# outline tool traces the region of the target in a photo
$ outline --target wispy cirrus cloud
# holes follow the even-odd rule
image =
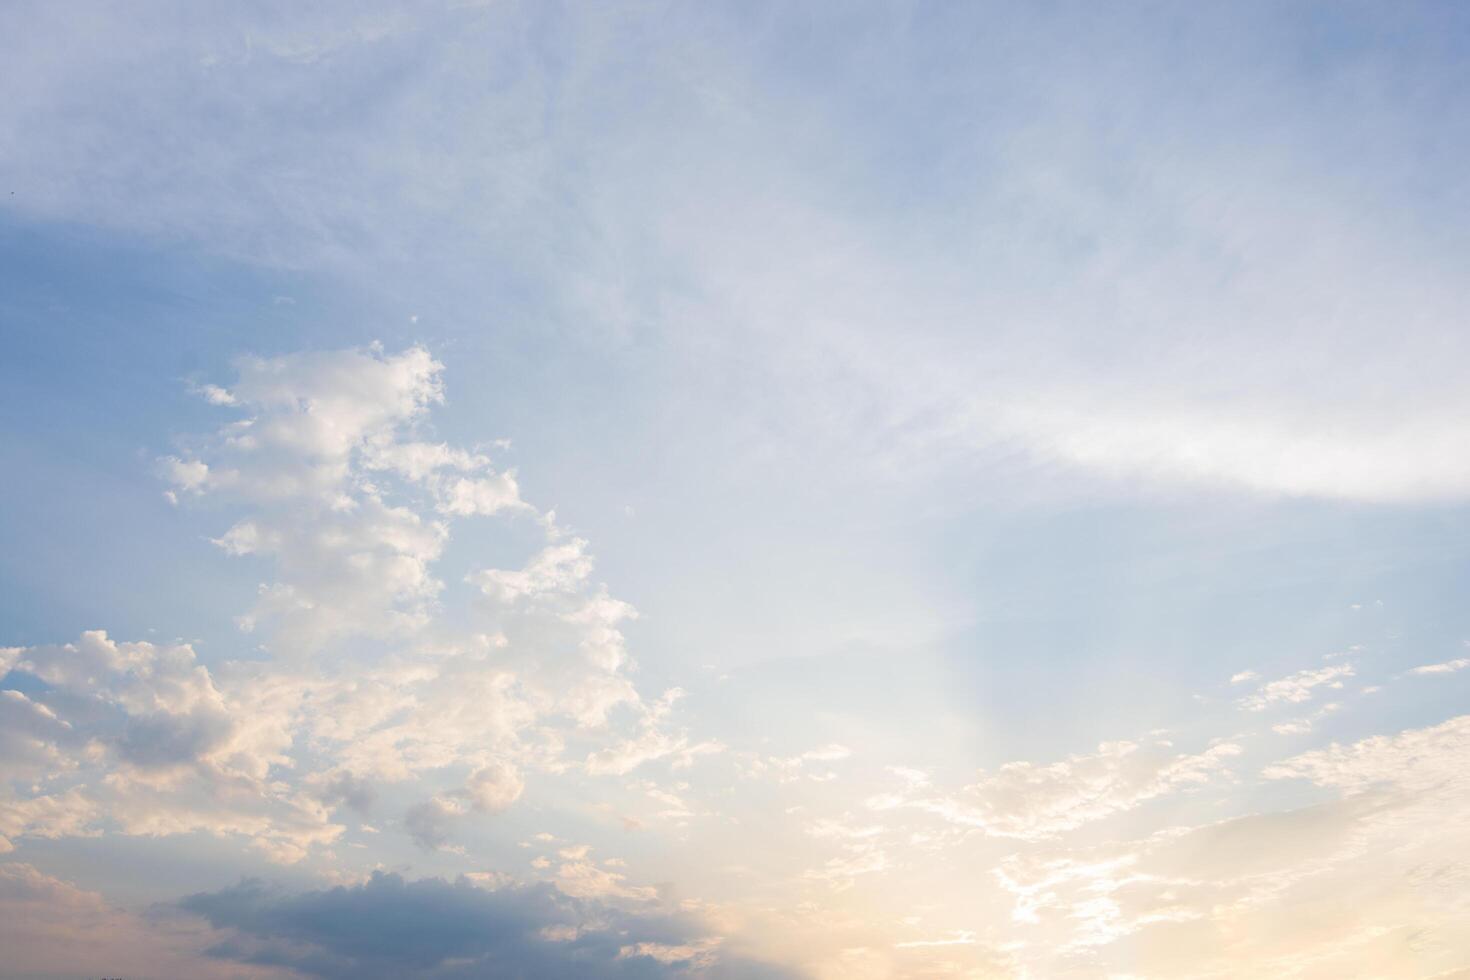
[[[675,24],[626,8],[564,16],[491,5],[444,5],[407,18],[390,3],[284,15],[267,28],[242,12],[206,22],[135,23],[98,7],[79,25],[34,3],[9,10],[7,33],[34,41],[8,62],[11,99],[0,113],[7,182],[22,191],[9,206],[45,220],[85,220],[271,264],[347,271],[369,284],[385,267],[432,279],[472,309],[487,267],[542,292],[553,311],[603,337],[650,333],[689,352],[755,350],[769,406],[737,406],[730,435],[757,433],[787,460],[813,459],[812,471],[898,478],[981,461],[1029,481],[1057,468],[1107,484],[1228,488],[1254,495],[1407,503],[1464,499],[1470,488],[1457,422],[1469,409],[1451,364],[1468,353],[1454,324],[1465,301],[1450,220],[1421,199],[1453,200],[1464,179],[1428,147],[1466,135],[1428,108],[1456,91],[1456,72],[1425,76],[1373,50],[1307,88],[1280,57],[1251,58],[1252,40],[1305,29],[1260,8],[1178,25],[1202,55],[1185,70],[1208,107],[1152,80],[1180,68],[1141,12],[1088,21],[1133,56],[1117,61],[1041,11],[1008,11],[1007,30],[1034,37],[1025,54],[978,28],[979,10],[907,23],[881,61],[939,133],[946,151],[891,171],[886,130],[855,123],[833,92],[777,65],[757,72],[779,39],[734,10]],[[1028,92],[1028,108],[971,126],[947,96],[949,83]],[[658,93],[661,139],[645,139],[648,122],[609,91]],[[135,128],[186,119],[192,137],[163,148],[135,138]],[[942,42],[951,31],[996,45],[985,58],[959,57]],[[854,65],[838,59],[816,76],[870,94]],[[1388,28],[1380,12],[1344,14],[1344,29],[1369,37]],[[1126,142],[1101,119],[1120,105],[1132,106]],[[1355,120],[1337,127],[1318,101],[1326,90]],[[482,507],[506,499],[504,485],[488,497],[452,496],[452,507]],[[723,358],[714,388],[754,380]],[[934,65],[921,79],[905,71],[904,52]],[[850,201],[898,199],[910,207],[853,208]],[[987,174],[982,182],[957,178],[960,158]],[[1408,189],[1400,177],[1418,166],[1435,174]],[[1400,89],[1405,73],[1419,77],[1416,100]],[[1368,93],[1394,89],[1405,112]],[[200,390],[215,401],[239,395],[218,385]],[[1413,126],[1420,106],[1436,123]]]
[[[1226,776],[1232,761],[1242,752],[1240,745],[1225,740],[1197,754],[1176,753],[1169,741],[1157,740],[1149,744],[1122,741],[1101,744],[1095,754],[1073,756],[1054,763],[1009,762],[951,796],[929,796],[917,787],[908,792],[874,797],[868,805],[878,811],[900,808],[921,810],[953,823],[998,836],[1040,840],[1124,812],[1160,796]]]

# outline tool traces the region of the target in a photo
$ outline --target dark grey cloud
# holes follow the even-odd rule
[[[223,712],[213,713],[201,712],[187,715],[158,714],[128,718],[122,735],[117,744],[120,756],[135,765],[145,767],[165,767],[193,761],[224,742],[233,730],[233,721]]]
[[[366,814],[370,812],[377,799],[377,790],[371,782],[350,772],[341,772],[334,777],[322,788],[321,799],[328,805],[344,804],[361,813]]]
[[[451,835],[451,825],[456,814],[448,808],[439,799],[432,799],[407,809],[403,819],[403,824],[415,843],[426,850],[435,850],[444,846],[449,842]]]
[[[258,964],[289,967],[308,975],[327,978],[503,978],[507,980],[555,980],[592,977],[627,978],[711,977],[788,978],[791,972],[732,956],[716,955],[713,961],[639,955],[635,947],[642,942],[669,949],[697,943],[708,935],[690,918],[656,911],[631,911],[603,903],[573,898],[542,882],[486,890],[463,878],[452,882],[436,878],[408,881],[396,874],[376,873],[362,885],[291,894],[252,879],[221,891],[188,896],[179,905],[234,935],[208,952],[215,957]],[[546,930],[571,936],[560,940],[547,937]]]

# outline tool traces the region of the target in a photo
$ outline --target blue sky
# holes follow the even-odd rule
[[[1459,977],[1470,965],[1464,829],[1470,671],[1466,230],[1470,16],[1454,4],[326,4],[14,4],[0,16],[0,640],[0,902],[12,976],[421,976],[1166,977]]]

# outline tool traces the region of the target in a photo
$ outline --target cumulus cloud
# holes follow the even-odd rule
[[[636,613],[595,581],[589,544],[521,500],[512,475],[496,472],[486,454],[419,438],[427,411],[442,400],[441,365],[420,347],[392,354],[375,348],[242,359],[220,407],[241,414],[164,466],[178,494],[238,512],[215,542],[226,555],[262,558],[273,573],[240,621],[270,657],[204,667],[190,645],[119,642],[98,630],[64,645],[4,649],[0,665],[37,681],[38,691],[0,693],[0,771],[11,780],[0,799],[0,833],[13,837],[119,832],[159,836],[200,831],[245,838],[275,860],[294,861],[342,835],[335,809],[368,810],[382,785],[412,783],[421,802],[407,810],[399,826],[423,847],[448,848],[460,822],[492,816],[515,804],[525,789],[524,771],[564,772],[579,755],[590,772],[620,773],[657,758],[681,767],[719,746],[667,727],[674,693],[648,703],[637,693],[621,624]],[[520,569],[479,567],[468,575],[479,597],[464,596],[465,616],[449,617],[434,566],[450,538],[452,519],[522,520],[544,538]],[[69,782],[44,788],[21,781],[43,774],[67,774]]]
[[[498,813],[510,807],[520,796],[524,786],[520,773],[512,764],[499,760],[494,760],[471,773],[464,788],[442,794],[410,808],[404,816],[404,826],[417,844],[429,851],[450,845],[455,824],[470,812]]]
[[[511,763],[495,760],[476,770],[470,775],[466,791],[473,806],[479,810],[492,813],[499,812],[507,808],[519,798],[525,786],[518,770]]]
[[[412,442],[399,454],[392,448],[430,406],[442,401],[441,365],[420,347],[390,355],[379,350],[316,352],[239,360],[230,405],[243,415],[191,449],[188,459],[169,458],[166,469],[178,492],[244,508],[250,512],[215,540],[228,555],[258,555],[273,561],[279,579],[261,584],[259,602],[240,621],[245,629],[272,628],[267,642],[277,656],[309,656],[336,639],[359,634],[403,634],[425,624],[441,585],[428,570],[446,543],[447,527],[433,515],[387,499],[368,477],[383,470],[410,478],[460,459],[447,451],[438,460]]]
[[[44,688],[29,697],[14,690],[0,695],[1,746],[20,743],[31,755],[9,755],[6,767],[16,776],[42,765],[71,782],[69,788],[30,793],[13,784],[8,798],[0,797],[0,826],[5,834],[51,837],[100,834],[107,827],[126,834],[155,836],[198,831],[245,836],[265,852],[284,860],[296,860],[313,844],[331,842],[341,831],[323,806],[302,791],[267,779],[272,768],[286,762],[290,735],[251,719],[251,698],[232,699],[188,646],[114,641],[103,631],[90,631],[74,643],[17,650],[12,670],[43,682]]]
[[[436,493],[439,498],[438,508],[444,513],[457,516],[492,515],[505,510],[523,507],[514,473],[507,472],[486,477],[474,478],[459,477],[451,482],[436,485]]]
[[[523,568],[514,570],[484,569],[471,575],[469,581],[476,585],[489,597],[507,603],[575,592],[592,573],[593,563],[586,551],[588,542],[578,537],[554,542],[533,556]]]

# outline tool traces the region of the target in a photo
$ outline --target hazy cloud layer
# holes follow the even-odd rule
[[[165,3],[141,19],[99,6],[65,17],[46,4],[11,5],[4,33],[30,41],[6,60],[0,160],[19,213],[189,242],[265,264],[344,270],[369,281],[385,267],[456,289],[485,269],[553,297],[554,312],[608,336],[649,331],[697,350],[761,350],[772,402],[735,409],[792,453],[857,454],[867,474],[925,471],[958,455],[1000,466],[1012,455],[1111,481],[1226,487],[1260,494],[1391,502],[1462,500],[1470,487],[1460,421],[1470,409],[1453,365],[1465,358],[1463,248],[1452,216],[1466,179],[1443,149],[1467,139],[1451,110],[1465,76],[1439,45],[1464,27],[1457,12],[1420,8],[1400,16],[1370,7],[1295,13],[1249,4],[1190,18],[1133,10],[871,9],[840,20],[843,43],[803,74],[780,57],[800,18],[717,8],[660,16],[632,7],[563,13],[497,4],[438,4],[409,13],[390,3],[189,18]],[[444,478],[442,506],[457,514],[512,500],[509,486]],[[189,140],[145,141],[138,132],[187,126]],[[1323,51],[1308,80],[1290,51]]]
[[[1470,968],[1469,661],[1463,553],[1470,499],[1469,241],[1470,9],[1445,4],[929,5],[398,3],[113,5],[16,0],[0,8],[0,620],[0,976],[222,977],[1205,978],[1460,980]]]

